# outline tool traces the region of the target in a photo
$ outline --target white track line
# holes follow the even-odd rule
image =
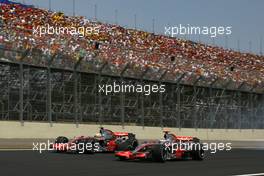
[[[33,151],[32,149],[0,149],[0,151],[28,151],[32,150]]]
[[[255,173],[253,174],[248,174],[236,175],[232,175],[235,176],[264,176],[264,173]]]
[[[232,149],[264,149],[264,147],[262,146],[257,147],[251,146],[253,147],[232,147]]]

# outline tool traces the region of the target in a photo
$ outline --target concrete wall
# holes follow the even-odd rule
[[[43,139],[49,139],[54,138],[57,136],[66,136],[70,138],[81,135],[89,136],[93,136],[94,134],[98,133],[100,125],[82,124],[77,128],[75,124],[59,123],[54,123],[52,128],[49,123],[25,122],[22,127],[20,122],[8,121],[0,121],[0,138],[5,139],[10,139],[14,138],[21,139],[28,139],[32,138]],[[196,136],[203,140],[221,140],[244,141],[264,141],[264,130],[243,130],[231,129],[227,130],[223,129],[213,129],[215,130],[207,129],[191,129],[183,128],[180,130],[177,128],[167,128],[172,132],[178,135],[192,136]],[[104,125],[104,128],[110,129],[114,131],[124,131],[131,132],[135,133],[138,139],[159,139],[163,136],[161,128],[157,127],[147,127],[143,128],[139,126],[125,126],[123,130],[121,126],[109,125]]]

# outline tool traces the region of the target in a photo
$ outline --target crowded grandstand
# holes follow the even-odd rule
[[[64,121],[88,123],[106,123],[157,126],[208,128],[263,128],[264,124],[262,116],[263,112],[264,56],[251,53],[244,53],[221,47],[139,30],[126,28],[116,24],[103,23],[95,19],[90,19],[80,16],[68,16],[61,12],[56,12],[6,0],[1,0],[0,30],[0,74],[1,78],[0,95],[0,115],[3,120],[57,121]],[[163,93],[153,93],[148,94],[124,92],[105,94],[99,89],[102,84],[114,84],[145,87],[166,86]]]
[[[167,71],[167,75],[173,77],[178,73],[185,73],[188,75],[202,76],[213,80],[217,78],[241,83],[245,82],[250,85],[256,87],[258,86],[263,87],[264,72],[264,57],[259,55],[248,53],[243,53],[229,49],[225,49],[221,47],[213,46],[182,39],[170,37],[133,29],[128,29],[118,25],[102,23],[95,20],[90,20],[80,16],[67,16],[60,12],[54,12],[47,10],[25,5],[9,3],[2,3],[0,19],[1,29],[0,38],[1,48],[32,52],[32,51],[46,55],[54,55],[60,53],[64,56],[58,62],[67,68],[74,62],[81,58],[84,61],[98,63],[109,62],[115,69],[119,70],[129,63],[135,70],[142,70],[149,68],[155,71],[163,69]],[[47,25],[58,27],[74,27],[99,28],[99,33],[87,33],[82,37],[65,33],[58,35],[56,33],[39,36],[33,33],[33,29]],[[33,57],[28,56],[27,62],[36,63]],[[17,62],[20,57],[16,57]],[[42,65],[41,62],[36,64]]]

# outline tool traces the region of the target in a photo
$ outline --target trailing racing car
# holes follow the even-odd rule
[[[187,136],[177,136],[173,134],[167,134],[166,138],[165,140],[161,140],[157,142],[151,142],[145,143],[137,147],[135,150],[131,151],[119,151],[115,153],[115,156],[120,160],[147,160],[160,162],[164,162],[168,160],[185,159],[199,160],[203,160],[205,155],[204,154],[203,146],[198,138]]]
[[[99,134],[97,134],[93,137],[78,136],[70,140],[66,137],[62,136],[57,137],[54,143],[50,145],[50,149],[57,152],[63,152],[84,153],[106,152],[122,151],[133,150],[138,146],[138,142],[133,133],[123,132],[113,132],[110,130],[101,128]]]

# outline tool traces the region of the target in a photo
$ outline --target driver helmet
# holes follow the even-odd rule
[[[169,129],[165,129],[164,128],[163,133],[167,134],[171,131]]]
[[[103,136],[99,133],[98,133],[94,135],[96,136],[94,137],[99,138]]]

